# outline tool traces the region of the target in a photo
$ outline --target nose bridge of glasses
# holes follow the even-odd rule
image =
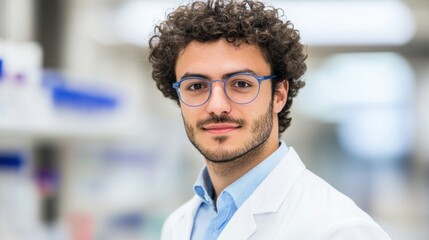
[[[209,80],[210,83],[211,81],[212,87],[215,82],[220,82],[225,84],[227,80],[224,80],[221,79],[217,80]]]
[[[215,94],[217,88],[219,90],[221,94],[226,94],[225,89],[226,80],[210,80],[211,90],[211,95]]]
[[[212,92],[214,91],[216,87],[219,87],[223,92],[226,86],[226,81],[228,80],[223,80],[219,79],[221,80],[209,80],[211,86],[211,90]],[[218,84],[215,83],[219,82],[218,83]]]

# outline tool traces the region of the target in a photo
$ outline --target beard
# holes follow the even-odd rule
[[[266,112],[262,116],[252,121],[250,128],[247,127],[248,123],[241,119],[234,119],[225,114],[219,116],[215,115],[210,116],[208,119],[198,121],[194,127],[183,118],[187,135],[190,141],[199,152],[209,161],[213,163],[225,163],[232,162],[238,159],[249,158],[259,155],[263,150],[264,143],[266,142],[272,132],[273,124],[273,115],[272,111],[273,107],[273,103],[271,102]],[[198,142],[196,138],[196,133],[197,129],[202,129],[203,126],[210,123],[230,123],[239,125],[241,129],[246,127],[251,135],[250,138],[241,140],[242,144],[236,149],[232,150],[222,149],[210,150],[209,146],[203,144],[205,143]],[[213,138],[219,145],[223,144],[229,138],[226,136],[220,136]]]

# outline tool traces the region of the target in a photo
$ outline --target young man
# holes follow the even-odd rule
[[[265,7],[261,2],[216,0],[207,2],[195,2],[189,5],[180,7],[168,15],[167,20],[155,28],[155,33],[150,42],[150,60],[153,66],[153,77],[158,87],[166,97],[176,100],[180,107],[187,134],[191,142],[205,158],[206,164],[194,186],[195,196],[169,216],[163,227],[162,240],[179,239],[225,239],[229,240],[252,239],[283,239],[316,240],[338,239],[384,240],[391,239],[370,217],[355,205],[353,201],[307,170],[295,151],[279,139],[281,134],[290,124],[289,112],[293,99],[304,85],[301,78],[306,69],[304,47],[301,43],[298,32],[289,21],[283,22],[276,9]]]

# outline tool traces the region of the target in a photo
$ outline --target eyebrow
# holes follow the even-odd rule
[[[242,69],[237,71],[231,72],[226,73],[222,75],[222,79],[228,78],[229,76],[241,73],[250,73],[256,75],[257,75],[253,70],[249,69],[245,68],[247,69]],[[206,79],[211,80],[209,76],[204,74],[198,73],[187,72],[181,76],[183,77],[179,78],[182,79],[188,77],[198,77]]]

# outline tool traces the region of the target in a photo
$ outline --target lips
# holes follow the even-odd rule
[[[221,123],[223,124],[210,124],[203,127],[202,129],[210,133],[215,134],[225,134],[240,128],[240,126],[235,124],[227,124]]]

